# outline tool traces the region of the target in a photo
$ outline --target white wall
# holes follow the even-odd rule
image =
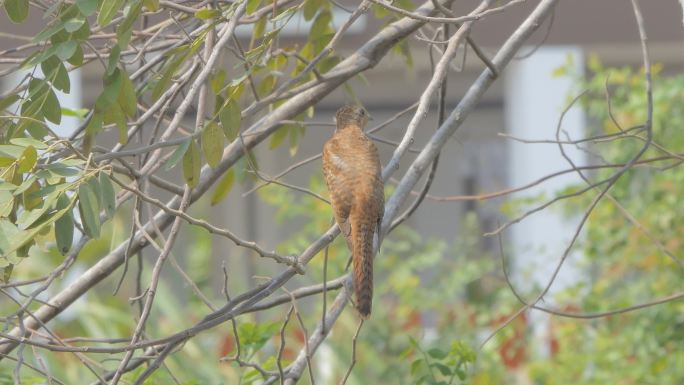
[[[578,91],[573,88],[573,81],[567,76],[556,77],[552,75],[556,68],[566,65],[571,54],[573,70],[582,73],[584,60],[582,49],[572,46],[541,47],[531,58],[511,63],[505,74],[505,88],[504,93],[507,134],[518,138],[536,140],[555,140],[556,128],[563,110],[569,103],[569,98]],[[545,287],[572,237],[579,222],[580,216],[569,216],[563,211],[561,203],[530,216],[507,231],[505,236],[511,246],[508,251],[514,284],[524,293],[530,294],[529,298],[539,293],[541,288]],[[544,176],[570,167],[559,151],[558,145],[553,143],[539,144],[522,143],[509,139],[507,144],[510,158],[508,163],[509,187],[518,187]],[[573,173],[547,181],[511,198],[515,199],[544,195],[544,202],[555,196],[557,192],[572,184],[583,184],[578,175]],[[550,291],[544,299],[547,305],[552,304],[553,293],[577,282],[581,276],[576,264],[580,256],[579,252],[573,252],[566,261]],[[565,115],[561,129],[561,140],[567,140],[564,130],[573,140],[584,137],[585,117],[581,108],[574,107]],[[547,335],[547,316],[538,312],[532,312],[530,320],[539,339]],[[586,164],[586,154],[573,145],[564,145],[565,151],[577,165]],[[537,353],[546,354],[546,344],[536,340]]]
[[[70,86],[70,93],[66,94],[56,89],[54,91],[59,101],[62,108],[67,108],[73,110],[78,109],[82,107],[82,78],[80,69],[76,69],[69,72]],[[81,124],[81,119],[76,117],[66,116],[62,116],[60,124],[56,125],[48,122],[48,126],[58,135],[64,137],[69,135]],[[34,70],[19,70],[10,74],[2,84],[2,88],[3,92],[9,91],[15,87],[24,79],[27,74],[32,73],[36,77],[44,77],[40,68],[39,66]],[[19,106],[17,104],[10,109],[13,111]]]

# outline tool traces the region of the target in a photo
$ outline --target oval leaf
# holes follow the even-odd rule
[[[56,52],[57,57],[61,60],[66,60],[73,56],[78,46],[78,41],[71,40],[59,44],[57,47]]]
[[[102,199],[102,205],[109,218],[112,218],[115,212],[116,208],[116,196],[114,188],[112,183],[109,177],[106,173],[100,171],[99,178],[100,191]]]
[[[74,224],[71,212],[68,212],[56,220],[54,227],[55,237],[58,250],[62,255],[66,255],[70,249],[73,241],[74,231]],[[66,195],[62,194],[58,200],[57,207],[60,210],[67,208],[70,203]]]
[[[15,23],[20,23],[26,20],[28,15],[29,5],[29,0],[5,0],[4,5],[5,5],[5,9],[11,21]]]
[[[205,8],[199,10],[195,12],[195,17],[201,20],[205,20],[217,18],[221,16],[221,12],[218,10]]]
[[[182,165],[184,178],[189,187],[194,188],[197,184],[199,180],[201,165],[201,157],[200,152],[197,145],[194,140],[193,140],[184,156]]]
[[[98,238],[100,235],[100,230],[99,209],[95,192],[86,184],[81,184],[78,191],[79,205],[79,210],[83,227],[87,235],[92,238]]]
[[[171,155],[166,163],[165,168],[167,171],[172,169],[182,158],[185,154],[189,147],[190,143],[193,140],[189,138],[181,143]]]
[[[45,101],[43,107],[43,112],[46,119],[55,124],[60,124],[61,120],[61,109],[59,101],[56,95],[50,86],[48,87],[46,92]]]
[[[91,15],[97,10],[98,2],[97,0],[77,0],[76,2],[77,6],[81,12],[84,16],[89,16]]]
[[[212,206],[217,204],[227,197],[234,183],[235,179],[235,174],[234,169],[230,168],[226,173],[217,185],[211,196],[211,204]]]
[[[135,89],[135,86],[125,71],[122,71],[121,78],[121,87],[120,92],[118,97],[118,101],[123,111],[129,118],[133,118],[137,111],[137,97]]]
[[[203,129],[201,142],[203,151],[208,164],[213,168],[217,166],[222,159],[223,147],[223,134],[217,123],[211,122]]]
[[[222,109],[219,114],[219,118],[225,135],[228,140],[232,142],[236,138],[240,128],[241,120],[241,113],[239,105],[234,100],[230,100]]]
[[[105,27],[109,23],[119,10],[123,4],[124,0],[103,0],[100,7],[100,11],[97,18],[98,25]]]
[[[14,205],[14,197],[12,193],[8,191],[2,190],[4,191],[0,191],[0,218],[4,217],[8,217],[12,212]]]
[[[18,171],[21,173],[25,173],[33,169],[36,163],[37,159],[37,152],[35,148],[30,144],[23,152],[21,156],[18,160]]]

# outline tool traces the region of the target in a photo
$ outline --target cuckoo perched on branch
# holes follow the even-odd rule
[[[353,281],[355,297],[355,307],[363,319],[367,319],[371,312],[373,288],[373,262],[374,254],[373,241],[374,235],[379,237],[384,208],[384,186],[381,174],[382,169],[377,148],[362,130],[370,117],[364,108],[358,106],[344,106],[336,112],[336,129],[332,138],[325,143],[323,150],[323,171],[330,196],[335,220],[346,239],[348,246],[352,253],[353,269]]]

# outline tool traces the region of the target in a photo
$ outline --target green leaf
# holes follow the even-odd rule
[[[41,188],[41,185],[38,181],[38,177],[45,178],[48,173],[40,171],[36,174],[32,175],[21,183],[13,192],[14,196],[22,195],[22,202],[26,210],[30,210],[38,206],[42,201],[42,197],[47,195],[52,192],[57,190],[55,186],[49,184],[46,188]]]
[[[137,110],[137,97],[135,89],[135,86],[128,76],[128,74],[124,71],[122,71],[121,78],[121,87],[118,99],[118,101],[124,113],[130,118],[135,117]]]
[[[88,186],[95,194],[98,210],[100,210],[101,210],[103,206],[102,201],[103,203],[102,194],[99,181],[97,177],[93,176],[93,177],[88,178],[86,182]]]
[[[233,168],[229,169],[218,183],[215,189],[212,194],[210,202],[212,206],[217,204],[227,197],[234,183],[235,179],[235,173]]]
[[[25,173],[33,169],[36,163],[37,159],[37,151],[33,146],[29,145],[24,151],[21,156],[18,160],[18,172]]]
[[[61,60],[66,60],[70,58],[75,53],[76,49],[79,45],[77,41],[70,40],[59,44],[56,49],[56,53],[57,57]]]
[[[1,245],[3,241],[0,241],[0,250],[4,256],[15,252],[20,248],[33,241],[36,236],[49,226],[68,212],[70,211],[77,196],[75,194],[70,202],[69,206],[54,213],[46,220],[36,227],[26,231],[22,231],[13,236],[10,237],[11,243],[8,247],[3,249]],[[0,238],[3,233],[7,234],[3,228],[0,232]]]
[[[66,255],[70,249],[73,241],[74,231],[75,226],[71,212],[69,211],[56,220],[54,226],[55,237],[58,250],[62,255]],[[66,209],[70,206],[70,202],[68,198],[65,194],[61,194],[57,202],[57,209],[60,210]]]
[[[114,188],[111,180],[109,176],[104,172],[99,172],[99,179],[100,191],[102,199],[102,205],[108,217],[111,218],[114,216],[116,209],[116,196]]]
[[[64,23],[60,22],[55,23],[55,24],[48,26],[34,37],[31,41],[35,43],[40,42],[46,40],[61,31],[63,31]]]
[[[8,156],[14,159],[18,159],[23,154],[24,148],[23,146],[13,145],[0,145],[0,155],[7,156]]]
[[[19,217],[16,222],[20,226],[25,229],[29,228],[32,225],[45,213],[52,208],[53,204],[62,193],[59,191],[55,191],[47,196],[45,200],[41,200],[41,204],[35,208],[29,211],[24,211]]]
[[[293,6],[286,9],[282,12],[280,13],[276,16],[271,19],[272,22],[276,22],[284,19],[291,16],[292,15],[299,9],[299,6]]]
[[[46,76],[50,81],[55,88],[63,92],[68,93],[70,92],[70,80],[69,75],[63,63],[55,56],[53,56],[41,63],[41,68]]]
[[[112,105],[107,109],[105,111],[103,120],[105,124],[115,123],[118,129],[118,141],[122,144],[126,144],[128,139],[127,123],[126,118],[123,111],[118,103]]]
[[[5,5],[5,9],[11,21],[15,23],[21,23],[26,20],[28,16],[29,8],[29,0],[5,0],[4,5]]]
[[[211,86],[213,93],[218,95],[222,89],[225,83],[226,74],[225,70],[221,69],[214,74],[213,75],[211,79]]]
[[[260,19],[254,23],[252,35],[252,41],[256,41],[264,36],[267,18],[265,16]]]
[[[206,20],[213,19],[217,18],[221,16],[221,12],[220,11],[215,9],[204,8],[195,12],[194,16],[199,19],[202,20]]]
[[[98,5],[98,0],[76,0],[76,4],[82,14],[87,17],[87,16],[91,16],[97,9]]]
[[[202,134],[201,143],[203,152],[209,166],[213,168],[217,166],[222,159],[223,149],[223,143],[224,139],[222,131],[218,124],[214,122],[211,122],[203,129]]]
[[[430,366],[438,369],[442,375],[446,376],[450,376],[452,373],[451,369],[447,366],[441,363],[434,363],[430,365]]]
[[[47,149],[48,147],[48,145],[47,145],[41,141],[32,138],[24,137],[22,138],[14,138],[10,140],[10,143],[19,146],[25,147],[32,146],[36,148],[37,149],[42,149],[40,150]]]
[[[199,180],[201,167],[201,157],[200,152],[197,145],[194,140],[190,141],[190,146],[188,150],[183,157],[183,161],[182,165],[184,178],[189,187],[194,188],[197,184]]]
[[[54,55],[53,55],[39,63],[44,74],[48,79],[52,78],[57,70],[59,65],[61,61]]]
[[[6,219],[0,219],[0,255],[5,258],[15,251],[17,250],[12,248],[12,243],[22,232],[12,223]]]
[[[100,230],[99,207],[97,203],[97,197],[95,192],[85,183],[80,185],[78,193],[79,203],[79,209],[82,225],[87,235],[92,238],[98,238],[100,235]]]
[[[153,12],[159,10],[160,4],[159,5],[159,0],[143,0],[143,5],[149,10]]]
[[[123,22],[119,24],[116,30],[118,41],[118,46],[124,48],[129,45],[132,33],[132,29],[133,25],[139,16],[142,9],[142,2],[139,0],[133,0],[124,9],[124,14],[125,18]]]
[[[0,217],[8,217],[12,212],[14,205],[14,197],[12,193],[8,191],[4,190],[0,190]]]
[[[83,64],[84,56],[83,51],[80,45],[78,45],[76,50],[74,54],[67,61],[74,66],[79,66]]]
[[[39,51],[31,55],[22,63],[21,68],[25,69],[29,69],[41,63],[54,55],[57,49],[57,45],[53,45],[41,51]]]
[[[87,19],[84,19],[84,22],[79,29],[73,32],[68,35],[67,40],[73,40],[82,41],[87,40],[90,36],[91,32],[90,27],[90,25]]]
[[[406,38],[395,45],[392,49],[394,52],[404,57],[406,65],[409,69],[413,69],[413,60],[409,44]]]
[[[248,0],[246,7],[246,14],[250,14],[257,10],[262,0]]]
[[[109,76],[113,74],[114,72],[118,67],[118,65],[120,57],[121,49],[118,45],[114,45],[111,49],[109,54],[108,63],[106,70],[106,75]]]
[[[86,22],[85,18],[78,17],[77,18],[73,18],[68,20],[64,23],[64,30],[68,33],[72,33],[77,31],[81,29],[82,27]],[[73,40],[68,40],[65,42],[71,41],[75,41]]]
[[[329,29],[330,23],[332,19],[332,14],[328,11],[321,11],[316,18],[310,30],[310,33],[308,37],[311,41],[319,38],[323,36]]]
[[[248,170],[254,169],[258,169],[258,165],[252,151],[249,151],[237,161],[233,167],[236,173],[236,180],[243,182],[246,178],[251,176]]]
[[[272,134],[270,144],[270,149],[274,149],[278,147],[284,143],[284,140],[287,138],[289,130],[288,125],[285,125],[279,128]]]
[[[428,350],[428,352],[427,352],[430,357],[441,360],[442,359],[446,358],[447,354],[447,353],[437,348],[435,348]]]
[[[420,371],[425,369],[426,368],[426,364],[424,360],[422,359],[417,359],[411,364],[410,371],[411,375],[416,376]]]
[[[103,27],[110,23],[113,18],[120,9],[124,2],[123,0],[104,0],[101,5],[97,19],[98,24]]]
[[[298,150],[299,142],[299,137],[304,133],[304,127],[294,124],[289,126],[289,152],[291,156],[295,156]]]
[[[261,323],[257,324],[253,323],[241,323],[238,328],[238,333],[240,341],[249,348],[253,349],[254,351],[258,350],[266,344],[279,329],[279,325],[276,323]]]
[[[466,379],[466,375],[465,371],[461,368],[457,368],[455,371],[455,372],[460,380],[463,381]]]
[[[190,54],[190,48],[188,45],[184,45],[177,48],[175,53],[166,61],[160,72],[161,76],[157,81],[152,91],[152,99],[155,101],[167,90],[173,77],[181,65]]]
[[[267,75],[269,76],[264,77],[257,88],[257,93],[258,93],[260,97],[264,97],[268,95],[273,89],[275,85],[276,81],[276,80],[275,76],[271,75]]]
[[[103,91],[98,98],[96,102],[96,108],[100,111],[104,111],[112,105],[116,103],[119,96],[122,82],[121,70],[119,68],[115,68],[110,76],[105,77],[104,82],[104,87]]]
[[[305,20],[308,21],[312,19],[315,15],[317,11],[321,8],[322,4],[322,0],[306,0],[303,7],[303,15]]]
[[[240,128],[241,122],[241,113],[239,105],[236,101],[231,99],[222,109],[219,114],[219,119],[221,123],[224,133],[228,141],[232,142],[236,138]]]
[[[80,174],[79,170],[75,168],[69,167],[63,164],[57,163],[52,163],[54,164],[46,165],[44,169],[61,177],[65,177],[76,176]]]
[[[56,95],[50,86],[49,88],[48,86],[45,97],[45,101],[43,105],[43,112],[46,119],[55,124],[59,124],[61,121],[61,109],[59,101]]]
[[[11,277],[14,265],[8,263],[7,265],[1,268],[2,272],[2,277],[0,277],[0,280],[5,283],[8,283]],[[2,260],[0,260],[0,264],[2,264]]]
[[[17,186],[11,183],[0,181],[0,191],[12,191],[16,189],[17,187]]]
[[[341,60],[339,57],[335,56],[328,56],[320,61],[318,65],[316,67],[319,71],[321,73],[325,73],[329,71],[337,65]]]
[[[95,112],[91,118],[87,126],[86,127],[86,134],[93,136],[101,131],[103,126],[103,116],[100,112]]]
[[[15,103],[20,100],[20,97],[16,94],[12,94],[2,99],[0,99],[0,111],[2,111],[13,105]]]
[[[167,171],[172,169],[183,157],[188,149],[192,140],[193,139],[189,138],[187,140],[181,143],[171,155],[166,163],[165,168]]]
[[[65,108],[67,107],[62,107],[61,112],[62,110],[62,116],[76,117],[77,118],[83,119],[88,115],[89,111],[90,110],[83,108],[75,109]]]

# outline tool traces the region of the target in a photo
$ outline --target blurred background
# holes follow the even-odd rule
[[[587,187],[584,181],[572,171],[515,193],[491,197],[485,195],[528,185],[552,173],[573,169],[555,144],[557,127],[569,157],[578,165],[620,164],[634,156],[643,140],[636,136],[617,141],[572,142],[588,137],[609,134],[643,123],[646,110],[640,41],[630,2],[623,0],[575,0],[559,2],[551,23],[543,24],[489,91],[443,151],[430,193],[416,213],[386,239],[376,263],[377,291],[373,317],[361,332],[356,366],[348,383],[428,384],[680,384],[684,382],[684,303],[674,300],[633,312],[605,317],[577,319],[528,310],[488,340],[491,334],[521,307],[508,283],[530,301],[544,288],[559,263],[596,191],[564,199],[499,232],[495,230],[544,203]],[[683,251],[684,222],[680,200],[684,179],[679,160],[668,160],[628,171],[590,216],[541,307],[587,315],[625,308],[684,291],[684,274],[676,259]],[[431,74],[430,54],[422,41],[407,41],[409,49],[388,56],[362,78],[350,82],[351,93],[341,90],[319,102],[301,140],[286,147],[264,142],[255,152],[261,174],[274,176],[300,161],[317,154],[333,131],[332,114],[341,105],[358,99],[372,115],[371,128],[409,108],[419,97]],[[239,293],[279,271],[279,266],[265,264],[225,238],[213,237],[201,228],[186,226],[172,257],[179,268],[167,267],[160,291],[154,336],[167,335],[199,319],[209,311],[192,286],[206,292],[213,303],[221,304],[225,267],[228,291]],[[308,195],[273,184],[267,186],[243,164],[228,198],[215,206],[207,199],[194,206],[190,213],[281,253],[297,254],[329,226],[331,213],[328,205]],[[665,148],[649,150],[644,158],[682,152],[684,113],[684,31],[681,6],[674,0],[642,1],[651,60],[656,65],[654,141]],[[231,325],[225,325],[201,335],[168,361],[169,371],[160,371],[150,383],[171,383],[171,373],[178,374],[180,383],[261,383],[257,371],[217,359],[235,353]],[[130,272],[119,295],[110,295],[119,273],[58,318],[54,329],[64,335],[127,336],[134,324],[127,299],[133,295],[134,277]],[[238,319],[237,326],[249,358],[267,365],[277,347],[285,306]],[[356,318],[349,309],[313,362],[319,384],[335,384],[348,368]],[[490,57],[536,4],[532,1],[475,23],[471,36]],[[61,96],[63,107],[90,108],[101,89],[101,71],[93,63],[71,73],[72,94]],[[447,111],[451,111],[484,67],[470,50],[457,56],[448,79]],[[125,214],[116,217],[103,237],[88,244],[77,262],[88,266],[128,236],[130,218]],[[287,174],[282,181],[326,195],[318,159]],[[375,134],[383,163],[387,162],[413,113],[409,111]],[[343,56],[374,34],[384,23],[371,14],[362,16],[340,47]],[[17,45],[12,34],[32,35],[43,26],[38,14],[22,26],[11,24],[0,15],[0,51]],[[41,353],[54,372],[77,383],[83,371],[74,355]],[[47,250],[43,260],[30,258],[15,272],[27,278],[43,274],[62,258]],[[329,251],[327,278],[342,275],[347,257],[346,246],[338,238]],[[294,279],[286,286],[290,289],[322,282],[323,258],[316,257],[305,276]],[[299,301],[298,307],[310,331],[320,317],[320,295]],[[412,148],[419,150],[437,127],[436,103],[419,129]],[[295,324],[288,326],[285,359],[293,359],[306,337]],[[297,40],[308,34],[308,24],[302,21],[301,27],[287,30],[287,38]],[[615,171],[596,167],[585,174],[595,182]],[[465,13],[479,2],[464,0],[454,6],[456,13]],[[9,381],[12,362],[1,362],[0,381]],[[2,88],[9,89],[23,74],[2,77]],[[75,266],[63,279],[62,288],[85,267]],[[78,120],[60,124],[60,134],[68,135]],[[334,7],[333,22],[346,20],[347,13]],[[157,254],[150,249],[143,253],[149,267]],[[586,90],[577,103],[560,118],[572,100]]]

